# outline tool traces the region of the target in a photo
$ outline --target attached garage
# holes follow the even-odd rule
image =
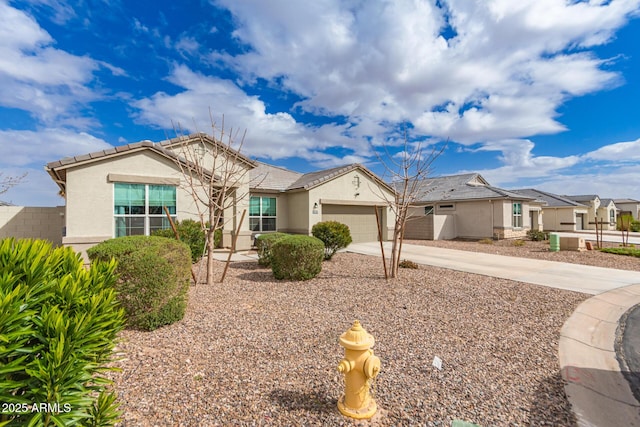
[[[337,221],[346,225],[350,228],[352,239],[354,243],[378,241],[378,230],[376,222],[376,215],[373,206],[349,205],[327,204],[322,204],[322,221]],[[383,211],[379,208],[379,215]]]

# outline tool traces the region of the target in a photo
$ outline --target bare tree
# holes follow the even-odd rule
[[[13,187],[19,184],[23,181],[27,174],[27,172],[19,176],[10,176],[6,175],[2,172],[0,172],[0,194],[3,194]]]
[[[408,139],[406,128],[401,152],[395,155],[390,154],[388,147],[384,146],[384,156],[375,151],[379,161],[384,167],[383,179],[389,182],[396,191],[395,198],[390,201],[382,191],[382,196],[387,202],[395,216],[389,271],[390,278],[398,278],[398,273],[406,224],[410,217],[410,207],[420,200],[429,190],[425,185],[424,181],[432,171],[432,164],[444,151],[446,144],[439,146],[423,146],[422,143],[411,144]]]
[[[199,133],[196,142],[192,138],[182,141],[177,150],[179,158],[176,162],[180,168],[185,181],[182,187],[191,195],[203,230],[206,234],[206,282],[209,286],[214,283],[213,272],[214,260],[213,255],[216,230],[221,230],[227,225],[233,224],[235,217],[240,214],[234,209],[239,200],[249,199],[248,185],[241,185],[248,182],[248,174],[253,162],[241,154],[246,131],[241,135],[231,129],[227,132],[224,126],[224,117],[219,127],[211,117],[211,135]],[[246,192],[240,189],[247,188]]]

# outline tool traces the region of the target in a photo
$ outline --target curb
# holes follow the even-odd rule
[[[640,403],[635,397],[618,361],[615,346],[619,320],[630,309],[640,303],[640,284],[635,284],[606,292],[592,297],[580,304],[561,329],[558,353],[562,378],[565,380],[565,391],[577,420],[578,425],[587,427],[616,425],[625,426],[640,426]]]

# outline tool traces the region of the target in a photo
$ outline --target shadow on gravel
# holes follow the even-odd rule
[[[230,269],[249,270],[255,270],[264,269],[256,262],[258,261],[235,261],[230,263]]]
[[[533,403],[530,408],[529,426],[553,425],[556,426],[576,426],[576,420],[565,392],[564,385],[564,381],[561,376],[560,371],[554,375],[546,378],[539,383],[536,389]]]
[[[333,399],[322,393],[314,392],[310,393],[292,390],[278,389],[271,392],[271,397],[272,401],[284,409],[290,411],[309,411],[321,413],[333,413],[337,411],[336,406],[337,400]]]

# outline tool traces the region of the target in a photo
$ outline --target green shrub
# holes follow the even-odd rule
[[[262,234],[256,238],[256,245],[258,256],[258,263],[263,266],[267,267],[271,265],[271,249],[274,243],[283,237],[287,236],[288,234],[277,232],[272,233]]]
[[[544,241],[548,240],[548,233],[546,232],[531,229],[527,231],[527,237],[532,241]]]
[[[493,239],[487,238],[477,241],[479,242],[477,243],[490,245],[494,244],[494,243]]]
[[[203,256],[206,239],[206,234],[200,223],[191,219],[186,219],[182,221],[176,221],[175,226],[181,241],[187,244],[190,249],[192,262],[196,262]],[[171,228],[154,231],[151,235],[175,239],[175,234]],[[222,239],[222,230],[218,229],[214,233],[214,247],[219,247]]]
[[[278,279],[305,280],[313,278],[321,271],[322,263],[324,256],[324,245],[322,241],[314,237],[302,235],[290,235],[281,238],[274,243],[271,248],[271,265],[274,276]]]
[[[329,261],[335,253],[340,249],[347,247],[352,241],[349,227],[346,225],[336,221],[325,221],[315,224],[312,228],[312,235],[321,240],[324,244],[324,258]]]
[[[631,227],[630,231],[635,232],[640,232],[640,221],[633,220],[631,223]]]
[[[615,248],[601,248],[600,251],[602,252],[620,255],[623,255],[636,257],[640,257],[640,250],[633,247],[619,247]]]
[[[117,334],[124,326],[124,314],[118,303],[114,285],[116,281],[116,262],[98,263],[85,270],[81,257],[69,248],[52,249],[51,243],[40,240],[2,239],[0,243],[0,402],[15,410],[7,413],[5,406],[0,414],[0,426],[114,425],[119,417],[118,404],[114,393],[108,390],[112,382],[103,376],[112,357]]]
[[[128,327],[146,330],[152,330],[182,319],[186,310],[187,294],[190,281],[190,251],[186,244],[175,240],[156,236],[128,236],[105,241],[91,248],[87,252],[91,261],[104,261],[114,258],[118,263],[116,271],[119,277],[116,287],[120,301],[125,311]]]
[[[524,246],[527,243],[524,240],[520,239],[515,239],[517,240],[513,240],[512,245],[518,247]]]
[[[418,264],[412,261],[408,260],[404,259],[406,260],[402,260],[398,265],[402,268],[414,269],[418,269],[419,268]]]

